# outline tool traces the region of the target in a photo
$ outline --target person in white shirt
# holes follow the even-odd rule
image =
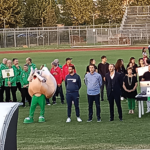
[[[143,47],[142,51],[143,59],[146,66],[147,64],[147,55],[145,47]]]

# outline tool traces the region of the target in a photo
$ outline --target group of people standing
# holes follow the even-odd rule
[[[26,58],[26,63],[23,68],[23,70],[21,66],[19,66],[19,62],[17,58],[15,58],[12,60],[7,60],[5,57],[0,65],[0,102],[3,102],[4,100],[4,91],[5,93],[5,101],[8,102],[12,102],[10,101],[17,102],[17,98],[16,96],[17,88],[20,91],[22,99],[23,105],[24,107],[25,105],[25,99],[27,99],[29,103],[30,106],[31,102],[31,98],[29,94],[28,93],[28,88],[29,84],[28,80],[27,80],[30,73],[30,69],[31,67],[35,69],[36,67],[36,65],[32,63],[32,59],[30,58]],[[3,78],[2,71],[8,69],[13,69],[14,75],[13,77]],[[12,100],[11,97],[11,93],[12,95]]]
[[[101,63],[98,64],[98,68],[95,64],[96,63],[94,59],[90,59],[90,63],[89,64],[86,68],[86,74],[84,80],[85,84],[87,87],[87,93],[89,112],[89,117],[87,121],[87,122],[91,122],[93,117],[93,102],[95,102],[96,106],[96,108],[97,122],[101,122],[100,109],[100,98],[101,96],[101,101],[104,101],[104,88],[106,85],[107,97],[110,108],[110,121],[114,121],[114,100],[116,103],[118,109],[119,119],[121,122],[122,120],[122,114],[121,99],[126,98],[128,99],[129,114],[134,113],[135,105],[135,97],[137,94],[137,89],[136,91],[137,85],[137,70],[138,66],[135,62],[135,58],[131,57],[126,69],[124,66],[124,64],[122,59],[118,59],[115,65],[107,63],[107,57],[102,55],[101,59]],[[79,107],[75,105],[77,118],[79,118]],[[71,115],[69,110],[68,118],[66,122],[70,122],[71,121],[70,117]],[[66,82],[72,80],[67,76],[65,83]],[[80,89],[81,85],[79,83],[78,90],[77,91]],[[72,89],[73,87],[73,83],[70,87]],[[74,80],[75,82],[75,79],[71,79]],[[68,109],[70,110],[70,106],[69,108]],[[69,92],[69,87],[68,90]]]
[[[118,59],[115,65],[113,64],[109,64],[108,65],[106,56],[102,56],[101,59],[102,60],[100,64],[99,64],[97,68],[95,64],[96,63],[94,59],[90,59],[90,62],[86,69],[85,82],[85,83],[87,87],[87,93],[89,108],[89,117],[87,121],[87,122],[91,122],[92,121],[93,111],[93,101],[95,101],[96,107],[97,118],[97,122],[101,122],[100,111],[100,94],[101,96],[101,101],[104,101],[104,86],[106,86],[107,96],[110,108],[110,121],[114,121],[114,99],[118,108],[119,120],[122,121],[122,111],[121,102],[125,97],[128,101],[129,114],[134,114],[135,106],[135,96],[137,95],[137,91],[138,81],[150,81],[150,66],[149,59],[147,59],[145,64],[144,57],[139,59],[139,64],[138,66],[135,62],[135,58],[131,57],[128,64],[126,68],[125,69],[124,63],[122,59]],[[138,80],[137,79],[138,68],[142,67],[146,67],[144,66],[149,66],[149,71],[145,72],[143,76],[139,76]]]
[[[84,82],[87,87],[87,96],[88,102],[89,114],[87,122],[91,122],[93,117],[93,101],[96,105],[97,122],[101,122],[101,118],[100,101],[104,101],[104,87],[106,86],[107,95],[107,99],[109,103],[110,113],[110,121],[114,121],[114,100],[118,109],[119,119],[121,122],[123,118],[122,115],[121,99],[122,101],[125,97],[128,101],[129,114],[133,114],[135,107],[135,97],[137,94],[137,87],[138,83],[137,76],[137,68],[146,66],[148,61],[147,60],[145,64],[144,58],[139,58],[139,66],[135,62],[135,58],[131,57],[128,64],[125,69],[124,63],[122,59],[118,59],[115,65],[107,63],[107,57],[102,55],[101,59],[101,63],[98,64],[98,67],[95,65],[96,63],[94,59],[90,59],[90,62],[86,69],[86,73],[85,75]],[[0,92],[0,101],[3,102],[4,100],[4,90],[6,94],[6,102],[11,101],[10,92],[11,91],[14,103],[17,101],[16,95],[17,87],[20,92],[22,97],[23,107],[25,106],[25,98],[31,105],[31,98],[28,92],[28,85],[29,87],[28,77],[30,73],[31,67],[34,69],[36,68],[36,65],[32,63],[32,58],[26,58],[26,63],[23,67],[23,69],[19,66],[19,62],[17,58],[15,58],[11,61],[4,58],[0,66],[0,87],[1,85]],[[65,99],[63,92],[62,83],[64,80],[66,89],[67,113],[68,117],[66,122],[71,122],[71,108],[73,103],[75,106],[76,114],[78,122],[82,122],[80,117],[79,102],[79,91],[81,87],[81,81],[80,77],[76,72],[75,66],[72,63],[72,58],[66,58],[66,62],[63,67],[59,64],[59,60],[55,59],[51,64],[51,68],[50,72],[54,77],[57,83],[57,88],[56,92],[52,98],[54,104],[56,104],[56,96],[60,95],[62,105]],[[7,78],[3,79],[2,76],[2,70],[8,69],[13,68],[14,72],[14,77]],[[149,67],[149,71],[142,76],[139,77],[139,81],[145,81],[150,80],[150,65]],[[50,105],[49,101],[50,100],[46,99],[46,104]],[[44,66],[42,64],[41,68]]]

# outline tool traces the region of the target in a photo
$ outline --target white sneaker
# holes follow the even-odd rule
[[[47,104],[49,106],[52,104]]]
[[[122,102],[124,99],[124,97],[121,97]]]
[[[71,118],[67,118],[66,123],[67,123],[71,122]]]
[[[150,113],[150,111],[147,110],[146,113]]]
[[[80,117],[77,117],[77,121],[79,122],[83,122],[82,121]]]

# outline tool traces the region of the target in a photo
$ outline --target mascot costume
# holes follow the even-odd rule
[[[37,105],[38,103],[41,109],[40,113],[39,122],[45,122],[44,114],[45,110],[45,99],[48,98],[48,99],[52,97],[54,94],[56,90],[57,86],[56,80],[55,79],[51,74],[46,66],[45,66],[40,70],[35,69],[34,71],[32,67],[31,70],[29,77],[28,76],[29,86],[28,91],[31,97],[32,97],[32,101],[31,104],[29,117],[28,117],[24,119],[24,123],[33,123],[34,121],[33,117]]]

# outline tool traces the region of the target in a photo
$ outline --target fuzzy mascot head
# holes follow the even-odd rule
[[[57,84],[55,78],[52,76],[47,67],[44,67],[40,70],[36,70],[36,68],[34,72],[32,69],[29,77],[28,79],[29,81],[29,88],[28,90],[31,97],[34,95],[43,95],[41,94],[45,95],[46,98],[51,98],[55,93],[57,86]]]

